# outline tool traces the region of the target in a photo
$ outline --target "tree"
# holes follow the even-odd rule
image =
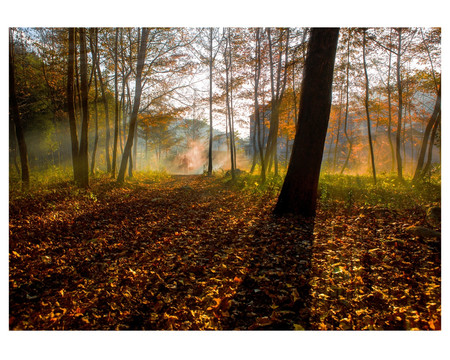
[[[23,130],[21,122],[19,109],[16,94],[15,74],[14,65],[14,43],[12,29],[10,29],[9,50],[9,97],[10,115],[13,120],[16,132],[17,141],[18,143],[21,163],[22,179],[22,189],[27,190],[29,186],[29,174],[28,157],[28,153]]]
[[[348,126],[349,102],[349,81],[350,59],[350,39],[351,31],[352,30],[348,29],[347,44],[347,49],[346,72],[346,91],[345,89],[346,96],[346,100],[344,120],[344,131],[345,137],[348,143],[348,150],[346,159],[340,173],[342,175],[344,171],[348,164],[352,150],[353,145],[353,141],[349,135]]]
[[[229,140],[230,142],[230,156],[231,172],[232,180],[235,181],[236,159],[236,152],[234,130],[233,102],[233,84],[232,61],[232,41],[230,29],[228,27],[226,36],[224,33],[224,35],[226,38],[226,43],[224,51],[225,70],[226,76],[225,86],[226,98],[226,103],[228,123],[230,134]]]
[[[270,74],[271,90],[271,103],[270,126],[263,166],[262,165],[261,175],[262,181],[266,176],[266,171],[270,171],[272,161],[275,166],[275,175],[278,175],[277,148],[277,142],[279,126],[279,110],[286,87],[288,66],[288,56],[290,29],[280,30],[277,42],[278,48],[278,53],[274,54],[275,47],[272,41],[271,33],[271,29],[267,28],[267,33],[269,44]],[[285,33],[286,40],[285,45],[282,41]],[[284,64],[282,63],[283,53],[284,51]],[[276,74],[274,70],[276,60]]]
[[[370,152],[370,156],[372,168],[372,173],[375,185],[376,183],[376,173],[373,146],[371,130],[371,124],[369,106],[369,81],[367,69],[366,54],[366,44],[367,42],[366,37],[366,33],[367,29],[363,29],[363,59],[365,79],[365,106],[367,123],[368,135],[369,146]]]
[[[74,180],[77,184],[80,182],[80,169],[79,158],[78,139],[76,121],[75,115],[74,92],[74,72],[75,58],[76,36],[76,32],[75,28],[68,28],[68,39],[69,43],[68,60],[67,85],[67,93],[68,115],[71,138],[72,155],[72,159]]]
[[[318,184],[324,146],[330,113],[334,64],[339,33],[339,28],[313,28],[310,37],[301,91],[298,125],[290,161],[285,180],[274,211],[277,216],[290,213],[307,217],[315,216]]]
[[[124,181],[125,173],[129,157],[131,156],[131,151],[136,131],[136,127],[137,117],[140,105],[141,96],[142,92],[142,74],[144,66],[149,30],[146,28],[142,28],[142,35],[140,41],[136,71],[135,94],[134,102],[130,122],[127,140],[124,150],[118,175],[117,182],[122,184]]]
[[[96,154],[97,150],[99,137],[98,120],[98,93],[97,74],[96,65],[95,65],[98,60],[98,44],[97,39],[99,37],[95,36],[96,41],[93,45],[94,32],[97,32],[97,29],[90,29],[90,42],[91,50],[93,61],[93,67],[92,71],[94,79],[94,103],[95,125],[95,131],[93,149],[91,159],[91,175],[94,175]]]
[[[116,164],[118,143],[119,121],[119,112],[118,89],[118,40],[119,30],[117,27],[115,32],[114,51],[114,91],[115,95],[114,100],[114,105],[115,110],[114,115],[114,133],[113,146],[112,169],[112,178],[115,178],[116,172]]]
[[[428,142],[430,141],[429,158],[431,158],[431,154],[433,142],[433,135],[431,141],[430,140],[430,133],[432,133],[432,128],[434,134],[436,133],[437,125],[436,125],[439,121],[441,110],[441,90],[439,86],[436,102],[433,113],[430,118],[427,124],[422,142],[421,148],[416,168],[413,179],[415,181],[421,180],[426,173],[424,166],[424,162],[425,156],[428,146]]]
[[[402,90],[403,92],[401,77],[401,60],[402,38],[402,28],[397,28],[398,36],[397,62],[397,78],[398,100],[398,117],[396,139],[396,152],[397,168],[397,172],[399,180],[403,180],[402,165],[402,160],[400,148],[401,142],[402,119],[403,103],[403,99]]]
[[[89,120],[88,97],[88,91],[87,60],[86,34],[84,28],[80,28],[79,32],[80,38],[80,69],[82,116],[82,124],[81,131],[79,153],[80,179],[80,186],[85,187],[89,187],[89,174],[88,151],[88,130]]]
[[[104,83],[100,67],[100,61],[97,61],[96,64],[98,79],[102,96],[102,100],[104,107],[105,116],[106,136],[105,149],[106,147],[106,153],[107,173],[111,172],[111,168],[110,145],[110,135],[109,114],[109,110],[108,103],[106,95],[106,84]],[[99,33],[95,32],[96,37],[95,42],[97,42],[97,37]]]
[[[210,47],[209,70],[209,126],[209,138],[208,161],[208,175],[212,175],[213,166],[212,157],[213,135],[213,120],[212,91],[213,77],[212,79],[213,73],[213,28],[210,28],[209,41],[210,39]]]

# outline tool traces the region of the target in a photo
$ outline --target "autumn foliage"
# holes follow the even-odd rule
[[[431,199],[424,198],[414,207],[408,201],[404,191],[400,189],[384,193],[380,187],[373,197],[389,196],[404,200],[403,206],[376,206],[376,198],[366,198],[351,184],[325,181],[321,182],[321,201],[315,222],[288,217],[278,218],[272,215],[279,183],[270,182],[262,189],[252,177],[243,175],[239,183],[232,185],[227,178],[217,177],[163,175],[148,177],[141,176],[120,188],[104,177],[93,179],[90,190],[81,190],[66,182],[34,190],[30,194],[12,193],[10,204],[10,329],[245,329],[249,330],[266,329],[440,329],[440,250],[433,244],[406,232],[407,225],[427,225],[422,205]]]

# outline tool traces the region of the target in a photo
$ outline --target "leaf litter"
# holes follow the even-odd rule
[[[260,194],[237,190],[214,178],[199,176],[174,176],[157,182],[137,181],[119,188],[107,180],[96,180],[88,191],[75,190],[66,185],[54,191],[43,191],[10,200],[10,227],[9,326],[11,330],[126,330],[232,330],[385,329],[440,329],[440,250],[406,232],[404,228],[421,220],[421,213],[412,211],[400,214],[389,210],[380,218],[378,208],[320,208],[314,222],[291,217],[278,218],[271,215],[277,197],[271,193]]]

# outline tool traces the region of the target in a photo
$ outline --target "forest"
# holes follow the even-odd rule
[[[97,28],[9,28],[9,330],[441,330],[441,28],[295,28],[291,27],[143,28],[107,27]]]

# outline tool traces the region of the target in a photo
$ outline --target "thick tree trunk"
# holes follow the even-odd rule
[[[290,162],[282,189],[275,208],[275,214],[281,215],[290,213],[307,217],[314,216],[316,212],[317,191],[323,152],[330,112],[332,97],[332,88],[334,64],[339,33],[339,28],[312,28],[301,91],[299,120]]]
[[[16,94],[15,74],[14,63],[14,44],[12,34],[10,34],[9,55],[9,97],[10,115],[12,118],[15,126],[16,134],[17,141],[19,149],[21,165],[22,177],[22,189],[26,191],[29,187],[29,174],[28,153],[24,133],[22,128],[19,109]]]
[[[132,164],[131,159],[131,152],[135,133],[135,129],[137,121],[137,117],[139,109],[142,90],[142,83],[141,78],[145,60],[146,49],[147,45],[147,39],[149,34],[149,30],[147,28],[143,28],[138,57],[136,72],[135,97],[130,122],[127,140],[122,158],[117,180],[118,183],[122,183],[124,182],[126,167],[127,167],[128,159],[130,159],[130,165]]]

